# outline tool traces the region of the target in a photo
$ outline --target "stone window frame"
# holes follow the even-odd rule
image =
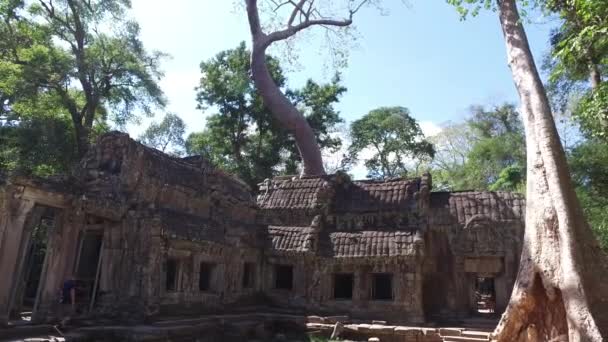
[[[372,301],[385,302],[394,301],[396,296],[395,295],[395,289],[394,285],[395,277],[394,273],[390,272],[374,272],[370,274],[370,298]],[[389,285],[390,283],[390,291],[391,293],[390,298],[377,298],[376,281],[379,277],[383,277],[387,275],[390,280]]]
[[[355,272],[336,272],[332,274],[332,299],[336,301],[352,301],[354,297],[355,289],[355,283],[356,283],[355,279],[356,277]],[[336,297],[336,277],[339,276],[350,276],[351,278],[351,293],[350,297]]]
[[[241,289],[251,289],[255,288],[256,284],[256,262],[246,261],[242,263],[242,268]]]
[[[214,281],[218,271],[218,264],[219,263],[207,260],[203,260],[199,263],[198,282],[198,288],[199,292],[212,293],[216,290],[214,285],[215,283]],[[207,266],[206,270],[208,271],[207,281],[206,288],[201,288],[201,280],[203,272],[203,266]]]
[[[283,263],[276,263],[278,264],[274,264],[273,271],[273,288],[274,290],[283,291],[293,291],[294,289],[294,275],[295,267],[293,264]],[[280,287],[278,286],[279,280],[278,273],[279,275],[279,268],[285,268],[283,267],[288,267],[292,270],[290,271],[291,275],[291,282],[289,287]]]
[[[172,257],[167,257],[164,266],[164,277],[163,281],[165,293],[172,293],[181,292],[182,288],[181,283],[181,277],[183,269],[181,259]],[[175,264],[174,279],[172,288],[169,288],[168,284],[168,268],[169,262],[174,262]]]

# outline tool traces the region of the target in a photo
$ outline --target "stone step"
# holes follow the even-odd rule
[[[485,342],[490,341],[488,337],[486,336],[485,338],[479,337],[459,336],[442,336],[443,341],[446,342]]]
[[[489,337],[490,333],[488,332],[482,331],[466,330],[462,332],[461,336],[465,337],[480,338],[485,338],[486,340],[490,338]]]

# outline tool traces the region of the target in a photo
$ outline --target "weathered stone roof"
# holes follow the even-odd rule
[[[258,205],[264,209],[313,209],[324,203],[325,199],[321,194],[323,190],[330,187],[327,177],[310,177],[306,178],[290,177],[276,177],[266,185],[262,192],[258,197]]]
[[[356,181],[349,185],[344,187],[338,187],[334,201],[334,207],[337,212],[360,212],[377,211],[381,210],[386,211],[409,208],[416,205],[414,195],[420,188],[421,179],[411,179],[397,178],[395,179],[379,181],[375,180],[363,181]]]
[[[116,132],[110,132],[100,137],[81,162],[75,175],[90,189],[96,188],[93,184],[101,186],[100,190],[106,192],[103,186],[111,185],[121,187],[120,192],[131,192],[138,191],[143,179],[147,181],[149,187],[180,187],[189,191],[202,192],[213,190],[224,193],[240,201],[247,202],[252,201],[249,188],[246,184],[235,177],[215,168],[200,157],[192,157],[182,158],[171,156],[137,142],[124,133]],[[117,178],[114,182],[111,178]]]
[[[268,226],[268,239],[272,252],[308,252],[312,250],[312,242],[314,238],[314,230],[310,227],[299,227],[277,226]]]
[[[432,225],[447,225],[455,223],[464,225],[475,216],[483,216],[495,221],[523,220],[525,213],[525,199],[522,194],[506,192],[486,192],[466,191],[464,192],[435,192],[431,193],[430,200],[431,214],[429,218]]]
[[[339,213],[350,212],[369,212],[403,210],[416,207],[416,194],[424,185],[423,179],[419,178],[410,179],[398,178],[383,180],[372,180],[352,181],[342,174],[337,174],[318,177],[308,177],[304,178],[292,177],[277,177],[259,185],[261,190],[256,201],[260,208],[266,210],[280,209],[289,210],[303,210],[318,209],[326,205],[330,206],[335,211]]]
[[[423,246],[423,239],[416,232],[394,231],[361,231],[359,232],[332,232],[328,234],[328,239],[321,238],[321,253],[326,256],[337,258],[386,257],[416,256],[417,246]]]

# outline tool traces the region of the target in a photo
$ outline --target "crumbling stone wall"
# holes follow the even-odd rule
[[[426,316],[432,319],[467,317],[475,312],[474,296],[476,276],[486,276],[494,278],[496,301],[496,312],[501,312],[505,309],[516,277],[523,238],[525,202],[522,195],[503,192],[440,192],[431,194],[429,224],[429,230],[425,233],[426,249],[424,291],[423,297]]]
[[[266,250],[268,265],[265,277],[265,292],[274,303],[284,307],[305,309],[312,312],[345,313],[360,317],[373,318],[387,317],[402,322],[420,322],[424,320],[422,309],[422,262],[424,255],[424,241],[422,237],[427,224],[428,199],[430,184],[430,176],[412,180],[398,179],[383,181],[351,181],[346,174],[339,173],[331,176],[301,178],[280,178],[260,184],[261,193],[258,197],[261,219],[272,224],[268,229],[268,243]],[[388,274],[391,278],[391,298],[387,300],[372,299],[372,274]],[[275,276],[273,272],[275,265],[291,265],[294,271],[294,287],[289,290],[274,288]],[[335,299],[334,295],[336,274],[348,274],[352,279],[352,299]]]
[[[524,198],[515,194],[486,192],[430,193],[431,177],[377,181],[353,181],[344,173],[319,177],[279,177],[262,183],[256,203],[244,182],[215,168],[200,157],[176,158],[139,144],[122,133],[110,133],[101,137],[70,176],[60,179],[11,178],[0,184],[0,274],[15,274],[11,281],[0,282],[0,319],[7,320],[12,298],[19,294],[24,250],[27,246],[31,227],[38,220],[42,208],[52,208],[56,211],[55,225],[50,235],[34,318],[41,321],[57,313],[58,289],[75,270],[79,259],[82,235],[89,231],[100,231],[102,242],[94,297],[89,314],[124,321],[138,321],[156,315],[176,315],[223,311],[259,300],[291,310],[333,314],[346,313],[355,316],[413,323],[435,318],[464,317],[471,314],[474,278],[480,274],[494,276],[498,311],[506,304],[516,273],[523,229]],[[390,299],[372,299],[372,274],[391,274]],[[352,274],[352,297],[345,300],[335,298],[335,274]],[[291,265],[293,269],[292,289],[276,289],[275,265]]]
[[[49,238],[49,246],[37,316],[50,318],[57,308],[58,290],[73,271],[78,258],[79,240],[84,231],[96,229],[103,233],[97,292],[94,308],[97,315],[119,319],[131,318],[136,320],[163,312],[163,306],[173,306],[172,313],[179,314],[181,307],[216,308],[248,295],[253,295],[255,289],[242,290],[237,284],[242,272],[242,262],[247,259],[256,264],[260,263],[261,249],[257,242],[260,229],[256,222],[257,208],[248,188],[243,182],[214,168],[200,158],[174,158],[139,144],[120,132],[103,135],[84,158],[71,176],[56,184],[50,180],[14,179],[2,188],[2,210],[0,230],[0,244],[14,247],[2,249],[0,271],[17,274],[19,270],[11,267],[21,258],[20,251],[24,245],[27,219],[33,217],[32,210],[38,205],[47,205],[61,210],[58,228]],[[204,260],[218,262],[217,293],[206,295],[198,292],[198,263]],[[178,288],[172,293],[166,293],[163,267],[168,259],[176,256],[183,261]],[[6,288],[0,288],[0,308],[4,314],[8,311],[8,299],[16,282],[20,281],[18,276],[10,282],[2,282]]]

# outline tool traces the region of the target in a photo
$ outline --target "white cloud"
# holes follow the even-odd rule
[[[433,136],[439,133],[442,129],[440,126],[431,121],[420,121],[419,124],[426,138]]]

